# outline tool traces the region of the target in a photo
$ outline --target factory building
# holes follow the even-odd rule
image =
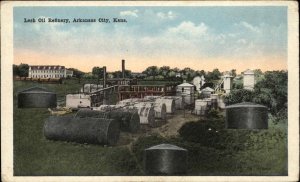
[[[65,66],[55,65],[30,65],[29,68],[29,77],[32,78],[65,78],[68,76],[72,77],[71,76],[73,75],[73,71],[69,70],[66,69]]]

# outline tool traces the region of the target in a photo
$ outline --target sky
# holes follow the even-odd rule
[[[26,63],[32,65],[63,65],[69,68],[73,67],[86,72],[90,72],[94,66],[106,66],[108,71],[116,71],[121,69],[121,60],[126,59],[126,69],[136,72],[142,71],[151,65],[177,67],[181,69],[189,67],[195,70],[201,70],[212,71],[215,67],[222,71],[228,71],[235,68],[239,73],[247,69],[276,70],[287,69],[287,6],[219,6],[197,6],[193,7],[183,6],[142,7],[144,6],[68,7],[14,7],[14,64]],[[36,22],[40,18],[69,18],[71,23],[38,23],[24,23],[24,18],[35,18]],[[74,18],[91,19],[105,18],[110,19],[110,23],[72,23]],[[126,19],[127,23],[113,23],[113,18]]]

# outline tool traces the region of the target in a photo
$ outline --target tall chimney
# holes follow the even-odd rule
[[[122,78],[125,78],[125,60],[123,58],[122,63]]]
[[[106,88],[106,66],[104,66],[103,69],[103,88]]]

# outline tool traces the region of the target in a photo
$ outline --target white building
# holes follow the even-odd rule
[[[252,90],[254,89],[255,81],[254,71],[253,71],[249,69],[247,69],[247,70],[243,72],[243,79],[244,89]]]
[[[205,79],[203,75],[201,77],[199,76],[194,77],[193,82],[193,83],[195,86],[197,91],[200,91],[200,88],[204,85],[205,81]]]
[[[34,78],[65,78],[68,76],[66,75],[71,76],[73,75],[73,71],[67,70],[64,66],[54,65],[56,66],[44,65],[36,65],[34,66],[29,66],[29,77]]]
[[[183,84],[177,85],[176,95],[178,96],[182,96],[183,98],[184,103],[187,104],[193,104],[194,102],[194,88],[195,86],[191,84],[187,83],[181,83]]]
[[[90,95],[86,94],[67,94],[66,97],[66,107],[71,108],[86,108],[91,107],[91,99]]]
[[[224,80],[223,85],[224,83],[223,88],[225,91],[225,93],[230,93],[230,92],[232,88],[233,78],[234,77],[228,74],[225,74],[223,77],[223,82]]]

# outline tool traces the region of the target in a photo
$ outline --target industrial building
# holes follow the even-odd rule
[[[66,69],[65,66],[55,65],[30,65],[29,68],[28,77],[33,78],[65,78],[69,76],[72,77],[73,75],[73,71],[71,70]]]

